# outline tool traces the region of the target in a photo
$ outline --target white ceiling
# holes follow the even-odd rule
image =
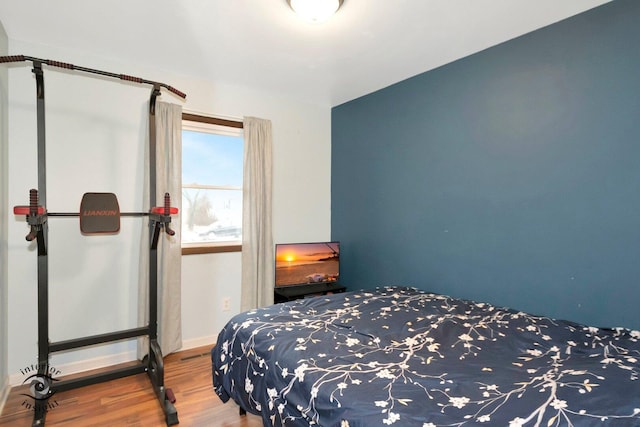
[[[204,79],[280,92],[323,105],[334,106],[597,6],[610,0],[344,0],[343,6],[331,20],[323,24],[309,24],[297,18],[284,0],[76,0],[1,0],[0,19],[10,39],[45,45],[59,46],[117,60],[129,61]],[[31,52],[10,52],[27,55]],[[46,58],[64,61],[64,58]]]

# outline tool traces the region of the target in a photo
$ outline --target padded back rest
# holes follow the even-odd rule
[[[82,198],[80,209],[80,229],[83,234],[109,234],[118,233],[120,229],[120,211],[118,201],[116,195],[112,193],[85,193]]]

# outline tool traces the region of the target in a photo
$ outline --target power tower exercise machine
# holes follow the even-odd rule
[[[31,62],[36,84],[38,189],[30,189],[29,206],[14,206],[14,215],[25,215],[30,231],[25,240],[37,242],[38,358],[36,380],[33,426],[41,426],[45,423],[48,399],[54,392],[67,390],[146,372],[165,415],[166,425],[179,424],[173,391],[164,385],[164,370],[163,357],[158,341],[158,241],[162,230],[172,236],[175,232],[170,228],[171,216],[178,213],[178,209],[170,206],[170,195],[165,193],[163,206],[156,206],[156,142],[155,111],[156,99],[164,88],[184,99],[187,95],[165,84],[132,76],[107,72],[60,62],[20,55],[0,57],[0,63]],[[125,81],[152,86],[149,104],[149,174],[150,212],[120,212],[116,196],[111,193],[84,193],[80,212],[62,213],[46,212],[46,168],[45,95],[43,65],[115,78]],[[49,336],[48,278],[48,217],[79,217],[81,231],[87,234],[119,232],[120,216],[149,217],[149,257],[148,312],[149,323],[145,326],[114,332],[50,343]],[[135,365],[119,368],[112,368],[103,372],[65,380],[64,378],[53,381],[49,375],[49,357],[53,353],[144,336],[148,337],[149,344],[148,355]]]

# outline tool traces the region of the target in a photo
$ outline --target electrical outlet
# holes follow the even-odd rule
[[[222,299],[222,310],[225,311],[229,311],[231,302],[229,297],[226,297]]]

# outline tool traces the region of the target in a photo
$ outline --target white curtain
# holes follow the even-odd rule
[[[163,356],[182,348],[181,303],[181,223],[179,216],[173,216],[170,226],[175,232],[175,236],[170,236],[162,230],[158,244],[158,339]],[[164,193],[168,192],[171,197],[171,206],[178,208],[181,215],[182,185],[181,177],[182,157],[181,139],[182,123],[182,109],[180,105],[156,102],[155,112],[156,134],[156,206],[164,206]],[[147,325],[149,321],[148,305],[149,291],[149,227],[147,221],[144,226],[140,257],[140,273],[138,299],[138,319],[140,325]],[[147,147],[145,159],[145,184],[144,199],[146,209],[149,199],[149,153]],[[148,353],[148,339],[139,339],[138,357],[141,358]]]
[[[273,244],[272,233],[272,138],[271,121],[252,117],[245,117],[243,121],[245,147],[244,152],[242,264],[241,307],[243,311],[272,304],[274,300],[273,288],[274,274]]]

